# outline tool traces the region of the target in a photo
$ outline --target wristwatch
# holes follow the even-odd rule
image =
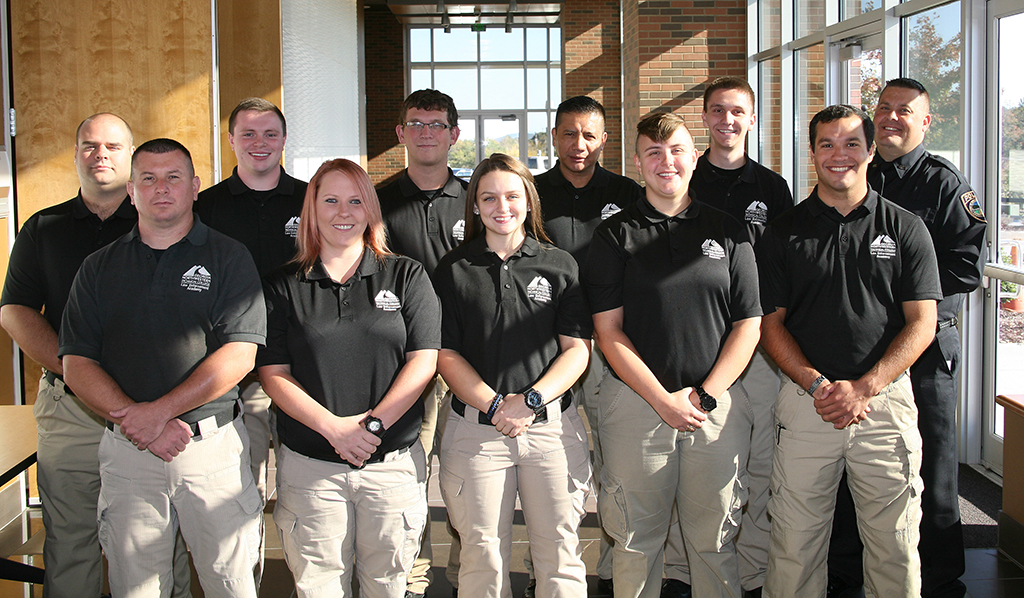
[[[701,409],[708,413],[709,413],[717,407],[717,399],[704,390],[703,387],[698,385],[695,389],[699,397]]]
[[[538,391],[531,387],[526,391],[524,393],[525,405],[532,410],[536,411],[544,406],[543,396]]]
[[[365,429],[371,433],[379,437],[385,432],[382,420],[371,415],[368,415],[365,422]]]

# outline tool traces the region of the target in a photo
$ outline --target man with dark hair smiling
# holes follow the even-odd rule
[[[921,474],[923,481],[921,536],[922,594],[925,598],[960,598],[966,594],[966,586],[958,579],[966,570],[958,491],[959,463],[957,445],[956,412],[961,355],[960,338],[956,324],[966,296],[979,286],[982,274],[986,221],[981,202],[962,173],[951,162],[924,149],[924,138],[932,123],[929,94],[920,82],[908,78],[890,79],[881,93],[874,115],[876,155],[868,170],[868,182],[877,193],[921,217],[930,234],[938,262],[942,296],[937,308],[938,323],[935,338],[909,371],[919,415],[918,427],[924,444]],[[841,485],[829,558],[830,596],[841,597],[844,589],[862,585],[861,548],[846,484]]]
[[[937,299],[941,298],[935,257],[922,220],[877,195],[867,184],[868,165],[874,155],[873,124],[865,112],[846,105],[829,107],[816,114],[810,124],[810,149],[819,184],[808,198],[770,223],[757,246],[763,307],[762,344],[785,375],[775,409],[777,432],[770,504],[772,522],[770,551],[764,595],[773,597],[824,596],[827,584],[826,555],[837,486],[844,470],[848,475],[865,544],[864,559],[869,595],[891,598],[920,597],[920,562],[917,552],[921,509],[920,444],[914,399],[906,370],[934,338]]]

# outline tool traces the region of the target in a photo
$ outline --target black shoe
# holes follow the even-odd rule
[[[692,590],[690,585],[682,581],[668,578],[663,580],[661,591],[660,598],[692,598]]]
[[[762,598],[762,586],[752,590],[748,590],[744,591],[744,598]]]
[[[523,594],[523,598],[535,598],[536,588],[537,583],[535,579],[531,579],[528,585],[525,589]]]
[[[862,584],[856,584],[848,581],[836,575],[828,575],[827,598],[863,598],[864,594]]]
[[[611,579],[598,578],[596,589],[598,593],[597,595],[602,598],[614,598],[614,593],[613,580]]]
[[[425,594],[417,593],[407,590],[405,594],[404,598],[424,598]]]

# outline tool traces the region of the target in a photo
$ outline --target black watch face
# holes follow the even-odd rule
[[[530,408],[535,410],[542,406],[543,402],[543,398],[538,391],[531,389],[525,393],[524,397],[526,406]]]
[[[700,404],[702,409],[706,412],[710,412],[717,407],[717,400],[709,394],[705,393],[700,395]]]
[[[383,425],[381,420],[373,417],[367,418],[366,426],[366,430],[378,436],[383,430]]]

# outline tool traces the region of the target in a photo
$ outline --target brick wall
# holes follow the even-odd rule
[[[759,161],[765,166],[779,172],[781,171],[782,155],[781,144],[782,134],[781,125],[782,121],[781,98],[781,58],[774,58],[760,62],[759,66],[762,85],[758,99],[759,103],[757,129],[761,135],[760,156]]]
[[[404,71],[404,28],[386,5],[366,7],[364,12],[365,26],[365,57],[368,172],[375,185],[395,178],[406,166],[405,147],[398,143],[395,131],[400,107],[405,98]]]
[[[797,51],[795,72],[799,74],[796,87],[795,106],[797,114],[796,123],[796,132],[794,146],[795,151],[794,162],[796,166],[797,181],[793,186],[794,198],[806,198],[816,183],[816,174],[809,153],[810,142],[808,133],[810,121],[814,115],[825,107],[825,55],[823,43]]]
[[[700,119],[703,91],[706,84],[720,76],[746,76],[746,0],[647,0],[638,3],[639,71],[639,99],[640,117],[653,110],[670,110],[684,116],[699,148],[707,146],[707,132]]]
[[[622,158],[622,90],[619,19],[620,0],[566,0],[563,5],[561,16],[563,47],[563,99],[579,95],[588,95],[602,104],[607,111],[606,128],[609,138],[602,155],[601,164],[613,172],[621,172]]]

